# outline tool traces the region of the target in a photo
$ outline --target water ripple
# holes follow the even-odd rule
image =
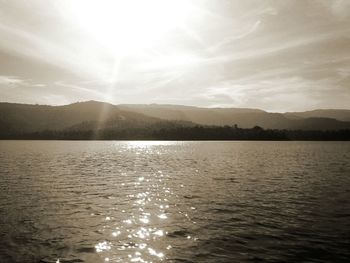
[[[350,233],[350,147],[350,143],[266,142],[65,142],[43,141],[1,141],[0,146],[0,262],[159,262],[302,262],[345,262],[349,259]]]

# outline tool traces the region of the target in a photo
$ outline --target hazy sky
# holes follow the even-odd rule
[[[62,104],[93,99],[115,103],[155,103],[229,107],[246,107],[259,108],[271,111],[297,111],[319,108],[350,108],[350,0],[291,1],[175,0],[127,0],[123,1],[83,0],[7,0],[0,0],[0,101],[47,104]]]

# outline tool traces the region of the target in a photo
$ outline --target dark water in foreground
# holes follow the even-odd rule
[[[92,142],[34,141],[0,141],[0,262],[216,262],[350,262],[350,143],[338,142]]]

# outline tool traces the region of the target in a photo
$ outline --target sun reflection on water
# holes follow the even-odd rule
[[[134,193],[129,193],[126,198],[129,200],[129,206],[122,210],[124,218],[120,218],[111,216],[105,216],[104,220],[105,228],[111,229],[109,236],[113,239],[99,242],[95,247],[97,253],[104,254],[105,261],[126,262],[150,262],[163,261],[166,257],[165,252],[172,247],[164,241],[167,233],[165,229],[167,225],[168,216],[165,211],[169,207],[168,198],[173,194],[170,188],[166,184],[166,180],[162,181],[157,181],[161,178],[166,177],[161,170],[150,174],[145,174],[141,176],[135,176],[127,183],[121,183],[122,188],[130,185],[134,186]],[[153,144],[143,142],[135,144],[141,147],[146,147]],[[125,251],[122,255],[116,251]],[[127,173],[122,176],[128,177]]]
[[[190,235],[178,235],[172,224],[174,217],[190,220],[187,211],[179,211],[175,199],[179,196],[175,194],[177,186],[170,183],[171,179],[168,173],[159,168],[156,163],[158,154],[162,151],[159,146],[176,144],[176,142],[133,141],[122,144],[122,150],[133,156],[133,164],[125,166],[128,170],[119,170],[120,181],[116,186],[116,192],[126,194],[117,198],[108,198],[114,205],[109,208],[109,212],[103,215],[101,230],[104,236],[104,240],[99,241],[95,246],[96,252],[101,255],[102,260],[113,262],[158,262],[167,260],[167,254],[171,253],[173,247],[171,242],[174,241],[174,236],[187,241],[194,240]],[[148,165],[145,158],[153,161],[153,165]],[[141,170],[136,167],[147,167]],[[130,169],[133,165],[135,169]],[[191,211],[192,207],[187,209]],[[180,187],[183,189],[184,185]]]
[[[127,146],[129,149],[132,148],[136,148],[143,149],[148,148],[154,146],[161,146],[176,145],[177,143],[178,142],[168,141],[129,141],[128,143],[127,141]]]

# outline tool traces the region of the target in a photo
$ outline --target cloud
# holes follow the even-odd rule
[[[237,40],[242,39],[248,36],[256,31],[261,23],[260,19],[253,24],[251,28],[250,28],[245,32],[240,33],[239,35],[235,35],[227,37],[227,38],[220,42],[215,44],[215,45],[209,47],[208,50],[210,52],[214,52],[222,48],[227,45],[228,45]]]
[[[321,3],[332,12],[331,13],[339,19],[341,19],[341,20],[349,18],[350,14],[349,12],[350,10],[350,2],[346,0],[334,0],[330,1],[325,0],[321,1]]]
[[[24,82],[25,81],[16,76],[4,76],[0,75],[0,83],[1,87],[3,85],[16,84],[20,84]]]
[[[14,0],[0,3],[0,75],[1,96],[3,100],[40,103],[71,102],[88,99],[108,100],[113,103],[169,103],[206,106],[259,107],[263,109],[283,111],[287,109],[310,109],[316,107],[348,107],[349,96],[350,24],[350,1],[333,0],[299,1],[248,0],[244,1],[192,1],[199,11],[182,26],[160,39],[155,46],[120,55],[105,47],[96,39],[81,29],[65,7],[66,2],[44,1],[37,0],[30,4]]]

